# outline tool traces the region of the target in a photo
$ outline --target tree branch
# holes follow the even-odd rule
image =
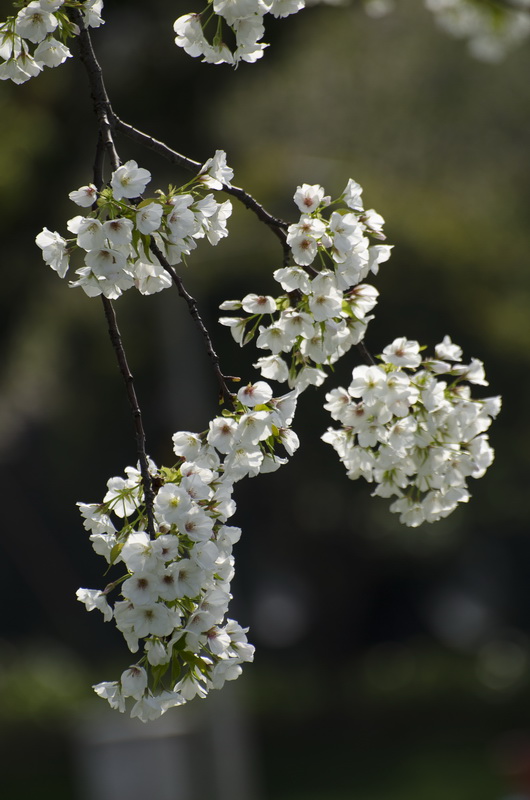
[[[220,369],[220,365],[219,358],[213,346],[212,340],[199,312],[197,302],[189,293],[186,289],[182,280],[173,267],[169,263],[152,237],[150,248],[161,264],[171,277],[177,289],[179,294],[187,304],[190,314],[193,319],[205,342],[207,352],[212,364],[219,386],[219,395],[222,400],[227,403],[230,407],[234,408],[234,394],[229,389],[225,380],[233,380],[237,381],[240,379],[233,376],[225,376]]]
[[[113,140],[110,120],[114,116],[104,83],[101,67],[96,57],[93,49],[90,35],[84,24],[84,20],[80,9],[72,8],[71,13],[74,20],[81,30],[78,39],[80,57],[87,73],[94,109],[99,125],[99,132],[113,170],[119,168],[120,162]]]
[[[190,172],[197,173],[202,166],[202,164],[179,153],[168,146],[164,143],[130,125],[122,120],[113,111],[110,121],[113,129],[122,133],[132,140],[140,144],[153,151],[173,164],[177,165]]]
[[[116,314],[112,303],[106,296],[101,295],[105,315],[107,320],[109,336],[116,355],[120,371],[124,381],[135,428],[137,450],[139,461],[145,500],[147,519],[147,529],[150,536],[154,539],[155,531],[153,509],[154,498],[155,498],[152,481],[148,466],[148,459],[146,453],[146,438],[143,426],[142,416],[135,390],[133,376],[129,368],[117,323]]]
[[[164,143],[124,122],[111,110],[110,120],[113,129],[118,131],[153,151],[170,162],[191,172],[197,173],[202,165],[198,162],[186,157],[171,148]],[[280,241],[285,254],[291,252],[286,242],[286,231],[288,223],[272,215],[251,195],[240,187],[236,187],[229,184],[223,184],[223,192],[235,197],[248,209],[252,211],[259,219],[270,228]]]

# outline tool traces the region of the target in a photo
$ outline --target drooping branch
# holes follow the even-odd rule
[[[215,373],[219,387],[219,395],[222,400],[232,407],[234,406],[234,394],[230,391],[226,382],[228,380],[234,380],[238,381],[240,379],[233,376],[225,376],[220,368],[219,358],[213,346],[212,340],[199,312],[197,302],[186,289],[182,280],[175,270],[173,266],[171,266],[154,240],[151,239],[150,249],[171,277],[173,282],[176,287],[179,294],[187,304],[190,314],[203,338],[205,343],[206,349]]]
[[[146,449],[146,438],[143,426],[142,415],[135,390],[133,377],[128,364],[119,329],[113,304],[109,299],[101,295],[102,302],[108,326],[109,336],[118,361],[120,371],[124,381],[135,428],[136,442],[145,500],[147,519],[147,529],[150,536],[154,539],[155,531],[153,510],[154,498],[155,498],[152,481],[149,471]]]
[[[190,172],[197,173],[200,169],[202,164],[177,152],[164,143],[130,125],[122,120],[112,111],[111,122],[112,128],[122,133],[132,140],[151,150],[167,160],[171,163],[184,169]]]

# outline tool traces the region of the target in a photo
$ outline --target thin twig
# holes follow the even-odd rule
[[[363,341],[360,341],[356,346],[362,357],[365,363],[370,366],[372,365],[376,365],[376,361],[366,347]]]
[[[202,165],[198,162],[183,155],[174,150],[164,143],[130,125],[119,118],[115,113],[111,112],[110,120],[113,129],[118,131],[155,152],[169,162],[197,174]],[[289,247],[286,242],[286,231],[288,223],[272,215],[251,195],[241,188],[228,184],[223,184],[223,191],[239,200],[243,205],[257,216],[259,220],[266,224],[279,239],[285,252],[290,253]]]
[[[177,289],[179,294],[187,304],[190,314],[193,319],[205,342],[207,352],[212,364],[219,386],[219,390],[220,398],[230,406],[234,408],[234,395],[229,389],[225,380],[239,380],[231,376],[225,376],[220,369],[220,365],[219,358],[214,348],[208,331],[201,317],[196,300],[189,293],[186,289],[182,280],[173,267],[169,263],[156,243],[153,239],[151,239],[150,248],[161,264],[171,277]]]
[[[110,120],[113,129],[121,132],[134,141],[153,151],[173,164],[181,167],[190,172],[197,173],[200,169],[202,164],[179,153],[172,149],[164,143],[130,125],[122,120],[113,111]]]
[[[145,500],[147,519],[147,531],[153,539],[155,532],[153,511],[154,495],[152,480],[148,466],[148,459],[146,453],[146,438],[143,426],[142,416],[135,390],[133,376],[129,368],[125,352],[118,327],[115,311],[112,302],[102,294],[101,296],[102,302],[108,325],[109,334],[118,362],[121,374],[124,380],[127,395],[133,418],[135,430],[137,451],[139,458]]]

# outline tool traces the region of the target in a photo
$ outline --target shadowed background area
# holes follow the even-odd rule
[[[505,408],[489,434],[497,459],[484,478],[471,486],[473,501],[444,521],[412,530],[403,528],[364,482],[350,482],[321,434],[331,422],[321,407],[325,390],[344,383],[360,360],[352,350],[323,389],[304,394],[295,426],[303,445],[282,471],[239,484],[235,521],[244,531],[236,552],[233,612],[257,647],[256,661],[232,687],[187,709],[175,709],[154,737],[139,723],[114,734],[114,721],[91,695],[90,684],[117,677],[130,659],[120,635],[74,601],[76,588],[103,586],[102,561],[93,554],[74,503],[100,501],[108,479],[136,461],[132,424],[99,302],[70,289],[44,266],[33,238],[44,227],[64,233],[66,220],[77,213],[67,193],[90,180],[96,134],[85,75],[74,60],[21,86],[0,85],[0,186],[3,290],[0,299],[0,479],[3,497],[0,572],[0,760],[6,797],[105,798],[102,782],[101,743],[145,739],[143,755],[153,797],[191,800],[203,797],[255,800],[444,800],[450,797],[483,800],[530,796],[530,544],[527,506],[530,430],[527,411],[530,351],[529,199],[530,47],[493,66],[471,60],[462,44],[441,34],[417,0],[403,0],[391,15],[374,21],[358,7],[316,7],[267,27],[265,59],[233,70],[199,63],[173,46],[172,19],[191,8],[152,0],[147,16],[140,1],[106,2],[105,26],[92,34],[115,110],[124,119],[200,162],[225,148],[235,179],[275,214],[293,222],[298,213],[291,199],[298,183],[320,183],[336,197],[351,176],[363,185],[365,202],[384,216],[393,256],[373,282],[381,294],[365,343],[373,354],[402,334],[432,347],[446,334],[486,365],[490,394],[503,394]],[[144,298],[129,292],[115,304],[144,415],[150,453],[157,463],[171,463],[171,434],[178,429],[202,431],[217,408],[217,388],[200,339],[175,291]],[[276,237],[235,202],[230,236],[214,249],[202,244],[180,271],[212,331],[225,373],[255,379],[256,350],[239,348],[217,321],[219,302],[252,292],[276,293],[272,272],[282,264]],[[122,160],[133,158],[153,172],[152,188],[185,182],[186,176],[124,138],[116,138]],[[125,768],[113,796],[134,800],[134,786],[124,786]],[[177,759],[171,747],[164,762],[162,741],[186,742]],[[212,781],[193,785],[189,764]]]

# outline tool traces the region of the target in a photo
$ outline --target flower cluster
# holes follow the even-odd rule
[[[261,58],[267,45],[261,41],[264,34],[263,18],[268,13],[277,18],[285,17],[298,12],[305,7],[305,0],[213,0],[213,4],[201,13],[189,13],[178,18],[174,23],[175,43],[193,57],[201,56],[204,62],[216,64],[225,63],[236,65],[241,61],[254,62]],[[235,45],[232,50],[223,39],[223,28],[230,30],[230,38],[235,38]],[[209,26],[212,32],[209,39],[205,32]]]
[[[135,701],[130,713],[144,721],[156,718],[169,708],[222,687],[225,681],[239,677],[242,662],[252,661],[254,649],[246,640],[247,630],[226,616],[231,597],[230,583],[234,573],[233,545],[240,539],[240,529],[226,524],[237,508],[232,497],[234,484],[243,477],[277,469],[285,460],[273,452],[279,443],[289,455],[298,447],[297,437],[290,429],[296,406],[297,392],[273,399],[271,387],[260,381],[241,388],[234,402],[234,410],[212,420],[205,433],[177,432],[172,439],[177,462],[172,468],[158,468],[150,461],[150,470],[156,494],[154,502],[154,537],[150,537],[142,477],[137,468],[126,468],[126,477],[110,478],[102,504],[79,504],[93,547],[112,566],[123,567],[123,574],[103,590],[78,589],[77,597],[89,610],[100,609],[106,621],[114,620],[132,653],[138,653],[141,640],[144,648],[139,660],[123,673],[119,681],[102,682],[93,688],[115,708],[124,712],[128,696]],[[111,606],[107,597],[119,587],[122,596]]]
[[[57,67],[72,55],[66,44],[67,40],[79,34],[79,27],[70,21],[64,9],[70,6],[81,6],[84,24],[88,27],[99,27],[103,22],[101,15],[104,0],[86,0],[80,4],[63,0],[33,0],[23,6],[16,15],[8,17],[6,21],[0,24],[0,80],[10,80],[19,85],[38,75],[44,67]]]
[[[469,384],[487,385],[482,362],[474,359],[468,364],[462,364],[462,350],[447,337],[435,347],[435,358],[422,358],[419,342],[399,338],[383,350],[379,365],[355,367],[349,387],[335,389],[326,395],[326,408],[342,426],[339,430],[331,428],[321,438],[335,448],[351,479],[363,478],[378,485],[372,495],[397,498],[389,508],[400,515],[400,522],[412,527],[448,516],[460,502],[468,502],[467,477],[481,478],[494,459],[486,432],[500,408],[501,398],[472,399]]]
[[[91,184],[70,193],[70,199],[79,206],[94,208],[87,216],[78,215],[68,221],[67,226],[75,238],[65,239],[58,233],[45,229],[35,237],[45,262],[63,278],[68,270],[70,255],[77,250],[83,252],[83,265],[76,270],[77,280],[70,282],[70,287],[81,287],[89,297],[102,295],[114,300],[134,285],[143,295],[153,294],[171,286],[171,277],[155,253],[159,251],[171,266],[180,262],[196,247],[198,239],[205,238],[214,246],[228,234],[226,223],[233,209],[229,200],[219,204],[211,193],[205,194],[205,188],[221,189],[233,176],[232,170],[227,166],[225,152],[217,151],[214,157],[206,162],[197,177],[180,189],[171,188],[165,194],[158,190],[158,198],[140,199],[150,179],[149,171],[138,166],[135,161],[129,161],[113,172],[109,187],[100,192]]]
[[[224,301],[221,310],[245,311],[246,317],[221,317],[220,323],[229,327],[235,340],[242,346],[257,336],[256,346],[273,354],[259,359],[255,365],[266,378],[288,383],[301,391],[311,385],[321,385],[327,375],[322,367],[332,364],[353,346],[362,340],[379,294],[374,287],[362,282],[370,272],[377,274],[380,264],[390,257],[391,246],[371,243],[369,237],[384,239],[382,234],[383,218],[373,210],[364,210],[361,197],[362,188],[350,178],[343,194],[333,203],[321,186],[304,184],[297,188],[294,199],[301,213],[300,220],[288,227],[287,240],[294,264],[275,270],[274,277],[286,293],[276,298],[251,294],[240,300]],[[289,363],[281,355],[289,353]],[[268,322],[262,325],[265,314]]]

